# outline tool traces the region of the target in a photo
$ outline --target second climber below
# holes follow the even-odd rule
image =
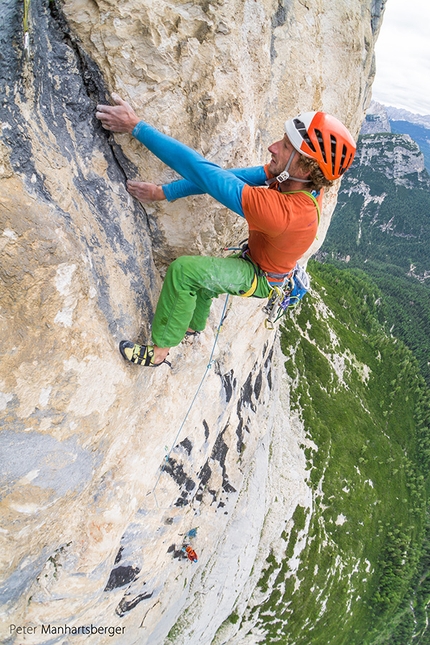
[[[351,166],[356,148],[355,142],[348,130],[337,118],[323,112],[307,112],[285,122],[283,138],[269,146],[271,161],[263,166],[226,170],[207,160],[198,153],[175,139],[163,134],[139,118],[130,105],[113,93],[114,105],[98,105],[96,115],[106,130],[131,134],[164,163],[177,172],[183,179],[161,186],[144,182],[128,181],[127,186],[129,193],[144,203],[164,199],[171,201],[194,194],[208,194],[246,220],[249,228],[248,247],[243,256],[222,258],[199,256],[182,256],[173,261],[167,271],[152,324],[152,344],[140,345],[126,340],[120,342],[120,351],[125,359],[137,364],[154,367],[164,363],[171,347],[178,345],[186,335],[202,331],[205,327],[213,298],[225,293],[238,296],[267,298],[273,285],[281,285],[293,270],[298,260],[310,247],[316,236],[324,191]]]

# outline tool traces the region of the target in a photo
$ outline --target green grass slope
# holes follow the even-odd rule
[[[291,413],[300,415],[313,449],[308,448],[309,483],[313,491],[313,511],[297,507],[292,528],[284,531],[285,557],[279,562],[271,552],[259,583],[259,593],[266,592],[266,600],[244,617],[246,622],[252,615],[256,633],[264,635],[264,644],[305,645],[404,645],[429,642],[426,607],[430,599],[429,544],[426,534],[426,481],[430,451],[430,414],[429,393],[414,356],[403,343],[387,335],[381,323],[385,316],[381,294],[361,272],[340,270],[313,262],[311,266],[313,291],[303,301],[298,312],[286,319],[281,336],[286,368],[291,380]],[[308,533],[302,531],[308,523]]]

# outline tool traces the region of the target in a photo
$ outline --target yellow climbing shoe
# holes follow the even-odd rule
[[[143,345],[135,344],[127,340],[122,340],[119,345],[120,352],[123,358],[135,364],[153,367],[157,367],[164,363],[171,365],[166,359],[159,363],[154,364],[154,347],[150,345]]]

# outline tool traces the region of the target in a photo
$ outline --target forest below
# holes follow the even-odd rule
[[[292,558],[307,521],[309,534],[295,579],[288,559],[278,563],[274,554],[269,555],[261,586],[273,585],[274,591],[260,609],[260,625],[268,630],[265,642],[304,645],[405,645],[429,643],[427,607],[430,597],[430,530],[427,511],[430,456],[430,393],[413,352],[404,343],[389,332],[386,315],[388,304],[379,286],[362,271],[310,261],[309,267],[313,287],[298,309],[286,319],[282,329],[281,343],[291,384],[291,412],[300,416],[307,435],[316,448],[306,448],[310,484],[314,491],[314,509],[309,519],[307,509],[296,508],[293,531],[285,533],[286,555]]]
[[[430,527],[428,511],[430,439],[429,423],[430,377],[430,254],[428,243],[430,236],[430,178],[426,170],[408,174],[400,178],[392,178],[387,157],[370,157],[374,163],[362,162],[365,157],[357,154],[353,167],[343,180],[338,202],[328,234],[311,268],[316,282],[325,285],[324,300],[331,303],[337,313],[337,323],[350,330],[358,310],[366,330],[362,334],[363,353],[375,346],[374,336],[377,326],[386,335],[385,346],[391,345],[393,352],[390,359],[379,349],[386,373],[386,383],[369,392],[369,398],[378,397],[382,409],[386,404],[386,396],[397,402],[399,430],[411,447],[408,455],[409,465],[419,478],[407,485],[410,491],[419,488],[421,533],[416,535],[415,554],[408,559],[406,545],[411,543],[412,527],[417,528],[417,522],[400,519],[400,514],[417,511],[417,503],[400,495],[396,496],[392,512],[399,515],[398,521],[391,525],[380,545],[378,589],[373,596],[375,630],[356,642],[361,644],[404,645],[430,643],[426,610],[430,597]],[[360,137],[357,150],[374,145],[372,135]],[[393,458],[394,442],[390,432],[390,441],[387,449]],[[392,489],[395,479],[387,471],[386,477]],[[367,460],[371,453],[366,449],[358,460]],[[410,148],[410,142],[405,138],[405,150]],[[387,408],[383,413],[388,419],[391,413]],[[411,391],[418,397],[411,402]],[[334,303],[334,295],[341,307]],[[390,134],[385,134],[389,144]]]

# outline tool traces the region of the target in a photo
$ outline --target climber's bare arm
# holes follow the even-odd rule
[[[153,201],[160,201],[166,199],[162,186],[157,185],[152,183],[133,181],[127,181],[127,189],[130,194],[141,202],[144,203],[149,203]]]
[[[127,132],[131,134],[134,128],[140,120],[137,116],[132,107],[117,94],[112,92],[112,98],[115,103],[115,106],[105,105],[97,105],[96,117],[101,121],[103,128],[104,128],[113,132],[123,133]]]

